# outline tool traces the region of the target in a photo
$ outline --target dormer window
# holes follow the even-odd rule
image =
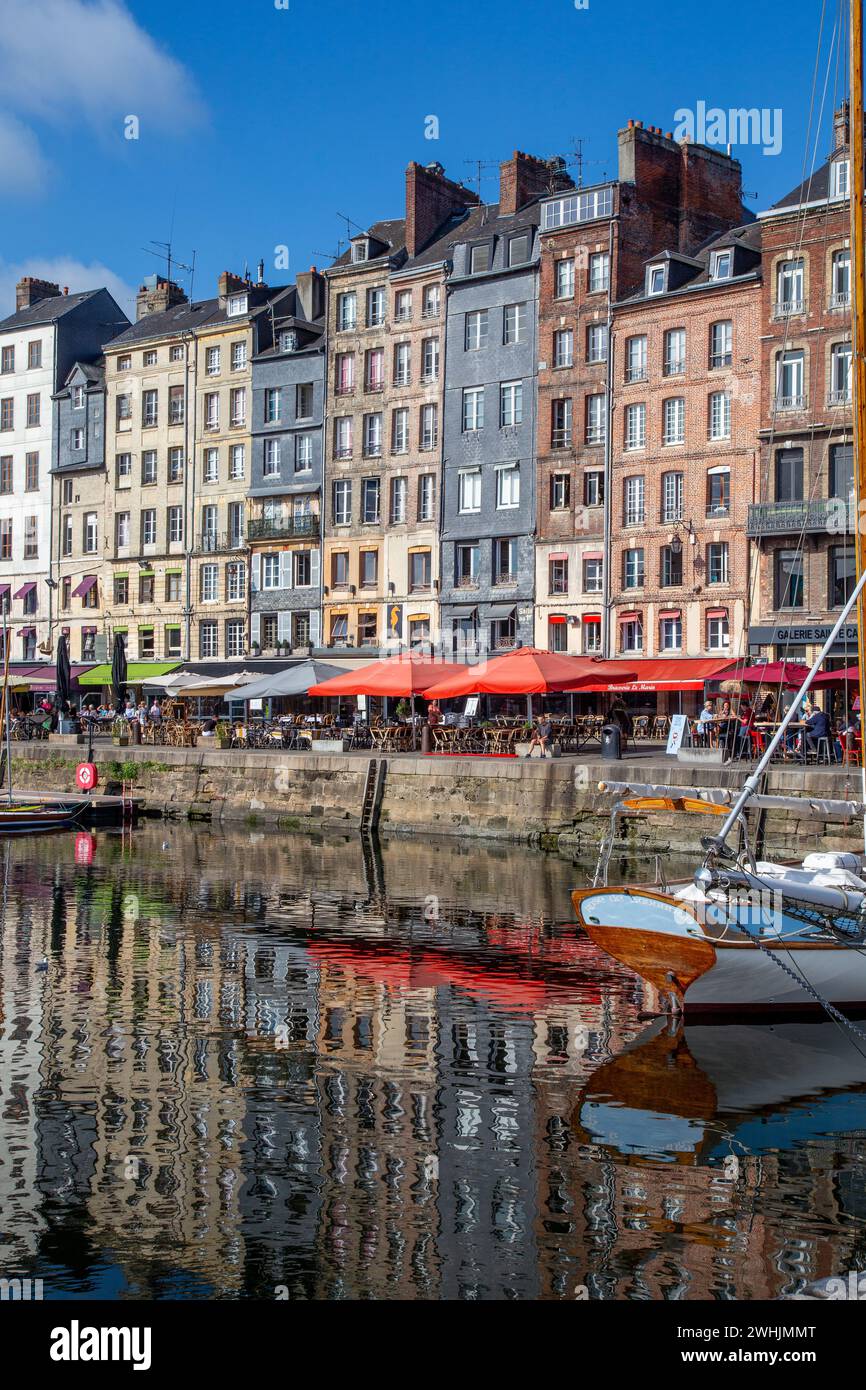
[[[362,238],[352,243],[352,263],[359,263],[366,262],[369,258],[369,242],[367,238]]]
[[[664,294],[665,288],[665,267],[662,265],[654,265],[647,268],[646,291],[648,296]]]
[[[280,333],[280,350],[284,352],[291,352],[297,349],[297,335],[295,331],[290,330],[286,330]]]
[[[715,280],[721,280],[730,278],[732,274],[732,250],[721,250],[712,253],[710,265],[710,279]]]
[[[831,167],[831,196],[835,198],[849,197],[849,161],[845,159],[836,161]]]
[[[470,273],[475,274],[482,273],[489,270],[491,257],[491,244],[488,242],[472,246],[470,250]]]
[[[229,317],[242,315],[246,313],[248,308],[248,296],[245,294],[233,294],[228,297],[226,313]]]

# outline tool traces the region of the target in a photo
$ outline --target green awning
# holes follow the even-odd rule
[[[126,685],[139,685],[145,683],[150,678],[165,675],[175,670],[182,664],[179,660],[171,662],[130,662],[128,665]],[[103,663],[92,668],[78,678],[79,685],[94,686],[111,686],[111,663]]]

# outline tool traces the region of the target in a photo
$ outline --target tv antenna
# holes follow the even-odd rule
[[[577,171],[576,186],[580,189],[583,185],[585,165],[602,165],[603,161],[587,159],[583,154],[584,141],[583,137],[572,137],[571,156],[565,163],[576,167]]]
[[[342,255],[346,242],[341,238],[338,240],[336,250],[332,252],[313,251],[314,256],[328,259],[333,263]]]
[[[480,159],[471,159],[463,162],[475,171],[474,176],[469,180],[470,186],[474,183],[476,186],[476,191],[480,202],[481,198],[481,188],[483,179],[485,175],[484,171],[490,169],[499,168],[498,161],[492,161]]]
[[[191,301],[195,268],[196,250],[192,254],[192,264],[186,264],[174,259],[171,242],[152,239],[149,247],[141,248],[148,254],[166,262],[166,279],[171,281],[173,269],[187,272],[190,276],[189,289],[189,297]],[[153,247],[159,248],[154,250]]]

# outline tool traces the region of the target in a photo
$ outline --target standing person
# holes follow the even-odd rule
[[[158,726],[162,724],[162,712],[158,697],[154,695],[152,703],[149,710],[149,718],[151,723]]]
[[[437,727],[442,721],[442,712],[437,700],[433,699],[428,705],[427,714],[427,719],[428,725],[432,728]]]
[[[633,721],[625,703],[618,697],[611,704],[608,715],[608,721],[618,724],[622,735],[622,747],[624,751],[633,734]]]

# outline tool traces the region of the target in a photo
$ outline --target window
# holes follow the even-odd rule
[[[231,369],[233,372],[245,369],[247,362],[247,345],[244,339],[231,343]]]
[[[382,417],[380,413],[364,415],[363,453],[367,457],[380,457],[382,450]]]
[[[517,582],[517,541],[513,538],[498,538],[493,540],[492,547],[492,576],[494,585],[511,586]]]
[[[548,588],[549,595],[554,596],[566,595],[568,591],[568,560],[564,557],[552,557],[549,561]]]
[[[609,290],[609,276],[610,258],[608,252],[592,253],[589,258],[589,292],[602,292]]]
[[[710,331],[709,368],[729,367],[732,363],[732,341],[733,325],[731,321],[719,321],[711,325]]]
[[[41,340],[33,340],[28,343],[28,369],[39,369],[42,365],[42,344]]]
[[[181,602],[182,575],[181,571],[177,570],[167,571],[165,575],[165,601],[172,603],[176,603]]]
[[[40,423],[41,405],[41,398],[39,393],[32,393],[27,395],[26,402],[26,424],[27,428],[31,428],[38,427]]]
[[[529,259],[531,238],[529,234],[521,234],[508,239],[508,265],[513,266],[523,264]]]
[[[24,521],[24,559],[38,559],[38,516],[25,516]],[[85,550],[88,548],[85,543]],[[93,517],[95,523],[95,513]]]
[[[205,429],[210,430],[219,430],[219,425],[220,414],[219,405],[219,394],[216,392],[205,393],[204,401],[205,413]]]
[[[712,542],[707,547],[706,566],[708,583],[726,585],[729,581],[729,546],[727,542]]]
[[[661,548],[660,557],[660,587],[665,588],[682,586],[683,581],[683,555],[682,548],[666,545]]]
[[[624,446],[626,450],[643,449],[646,443],[646,403],[636,403],[625,407],[625,437]]]
[[[603,505],[604,499],[604,473],[600,470],[589,470],[584,475],[584,505],[588,507],[599,507]]]
[[[63,479],[62,490],[62,502],[65,506],[73,504],[73,479]],[[3,460],[0,460],[1,465]]]
[[[131,354],[120,354],[117,359],[117,371],[120,372],[131,370],[132,364],[132,358]]]
[[[25,491],[38,491],[39,487],[39,456],[38,452],[28,452],[25,457]]]
[[[784,448],[776,451],[775,464],[775,498],[776,502],[801,501],[804,496],[804,480],[803,476],[804,454],[802,448]]]
[[[118,550],[127,548],[130,544],[131,529],[130,524],[130,512],[120,512],[116,514],[115,523],[115,527],[116,547]]]
[[[847,308],[850,303],[850,250],[845,249],[835,252],[832,258],[830,308]]]
[[[365,351],[364,364],[364,388],[366,392],[381,392],[384,387],[384,351],[381,347]],[[312,390],[310,387],[310,409],[307,413],[312,414]]]
[[[588,363],[606,363],[608,356],[608,328],[606,324],[590,324],[587,330],[587,342],[586,355]]]
[[[842,607],[848,601],[856,581],[856,560],[853,547],[849,546],[830,547],[829,556],[828,597],[830,607]]]
[[[556,331],[553,336],[554,356],[554,368],[570,367],[573,365],[573,354],[574,334],[572,329],[568,328]]]
[[[583,628],[583,650],[587,654],[601,653],[601,623],[597,621],[593,622],[585,618]]]
[[[484,387],[475,387],[463,389],[462,427],[464,432],[475,431],[482,429],[484,425]]]
[[[179,425],[184,423],[185,415],[185,399],[183,386],[169,386],[169,425]]]
[[[350,394],[354,389],[354,370],[355,358],[353,353],[340,353],[335,356],[335,395],[342,395]]]
[[[129,601],[129,580],[127,575],[119,575],[114,577],[113,596],[113,601],[116,606],[126,606]]]
[[[409,409],[404,407],[392,410],[391,441],[391,453],[396,454],[403,454],[408,452],[409,442]]]
[[[246,293],[229,295],[226,307],[227,317],[233,317],[242,315],[246,313],[248,308],[248,297]]]
[[[730,508],[730,470],[725,468],[708,469],[707,480],[706,511],[707,518],[727,516]]]
[[[439,338],[425,338],[421,345],[421,381],[437,381],[439,377]]]
[[[729,621],[727,613],[721,613],[707,617],[707,649],[711,651],[729,651],[730,643]]]
[[[552,474],[550,481],[550,510],[567,510],[570,506],[570,475],[565,473]]]
[[[281,441],[277,439],[266,439],[264,443],[263,456],[263,477],[268,478],[280,475],[280,449]]]
[[[62,517],[61,528],[61,540],[62,554],[67,557],[73,555],[73,523],[72,516],[68,514]]]
[[[351,523],[352,511],[352,484],[350,480],[336,480],[333,485],[333,504],[334,522],[338,525],[345,525]]]
[[[145,450],[142,454],[142,485],[154,485],[157,481],[157,452],[154,450]]]
[[[231,547],[238,547],[244,543],[244,524],[245,508],[243,503],[233,503],[228,504],[228,540]]]
[[[11,518],[4,518],[0,520],[0,559],[7,560],[12,559],[13,541],[13,524]]]
[[[139,604],[152,604],[154,601],[155,589],[155,577],[153,573],[139,574],[138,599]]]
[[[406,477],[392,477],[390,488],[390,524],[400,524],[405,523],[407,516],[407,501],[408,485]]]
[[[732,273],[733,255],[732,251],[727,249],[712,252],[710,259],[710,280],[720,280],[730,278]]]
[[[386,306],[385,289],[381,287],[374,287],[367,290],[367,300],[366,323],[368,327],[380,326],[385,322]]]
[[[13,457],[10,455],[0,456],[0,494],[11,494],[13,491]]]
[[[556,261],[554,271],[554,293],[556,298],[573,298],[575,290],[575,263],[573,258],[565,258]]]
[[[500,390],[500,427],[513,427],[522,423],[523,417],[523,387],[521,382],[501,383]]]
[[[611,216],[612,209],[612,188],[608,186],[584,192],[575,193],[545,204],[542,213],[542,226],[546,230]]]
[[[601,593],[603,584],[603,562],[601,556],[588,556],[583,559],[583,591],[589,593]]]
[[[684,373],[686,369],[686,333],[684,328],[676,328],[667,331],[664,336],[663,374],[666,376],[679,375]]]
[[[624,620],[620,624],[620,644],[622,652],[638,652],[643,650],[643,622],[641,616]]]
[[[141,512],[141,542],[143,546],[156,545],[156,527],[157,525],[155,509],[146,509]]]
[[[332,645],[346,642],[348,637],[348,616],[345,614],[332,614],[331,619],[330,640]]]
[[[636,335],[626,339],[626,357],[625,378],[626,382],[631,382],[645,380],[647,375],[647,339],[645,335]]]
[[[83,548],[85,554],[95,554],[98,549],[98,517],[96,512],[89,512],[84,514],[83,523]]]
[[[5,374],[10,374],[14,373],[15,367],[15,351],[14,346],[10,345],[2,346],[2,352],[0,352],[0,373]]]
[[[377,613],[361,612],[358,619],[358,641],[360,646],[377,645]]]
[[[84,385],[76,385],[72,390],[71,400],[73,409],[84,409],[86,402],[86,393]]]
[[[200,601],[210,603],[217,602],[219,598],[219,568],[217,564],[209,563],[201,566],[199,571],[200,587]]]
[[[279,387],[266,388],[264,395],[264,419],[265,423],[275,423],[279,422],[281,414],[281,391]]]
[[[204,483],[211,484],[218,482],[218,476],[219,450],[214,447],[204,449],[203,478]]]
[[[410,290],[403,290],[396,293],[395,298],[394,317],[396,322],[406,322],[412,319],[412,295]]]
[[[281,587],[280,578],[280,555],[276,553],[268,553],[261,556],[261,586],[263,590],[273,590]]]
[[[585,438],[586,444],[604,444],[606,436],[606,397],[602,394],[586,396],[586,415]]]
[[[170,658],[175,657],[180,657],[182,653],[181,636],[181,628],[177,626],[166,626],[164,629],[164,649],[166,657]]]
[[[219,346],[211,346],[206,349],[205,356],[205,367],[206,375],[211,376],[220,374],[221,357],[221,350]]]
[[[716,440],[729,439],[731,434],[731,397],[728,391],[720,391],[709,394],[709,440]]]
[[[245,597],[245,580],[246,568],[244,562],[231,562],[226,567],[226,601],[242,601]]]
[[[471,247],[469,259],[470,265],[470,274],[476,274],[485,272],[490,269],[491,249],[491,244],[488,242]]]
[[[477,585],[480,555],[479,547],[476,542],[458,544],[456,548],[456,587],[468,587]]]
[[[662,265],[654,265],[647,268],[646,275],[646,292],[647,296],[654,296],[663,294],[665,290],[665,267]]]
[[[683,444],[685,436],[685,405],[684,398],[667,398],[663,404],[663,445]]]
[[[342,331],[353,330],[357,325],[357,294],[352,291],[339,294],[337,298],[337,319],[338,329]]]
[[[378,551],[373,549],[360,551],[359,563],[360,567],[360,588],[375,589],[378,584]]]
[[[502,467],[496,469],[497,490],[496,501],[497,509],[506,509],[518,507],[520,502],[520,471],[517,465]]]
[[[572,398],[564,398],[551,401],[551,448],[570,448],[572,444],[573,432],[572,426],[573,416]]]
[[[433,284],[424,287],[422,305],[422,316],[427,319],[435,317],[439,317],[441,298],[439,285]]]
[[[487,345],[488,339],[488,313],[486,309],[467,312],[464,321],[464,350],[469,351],[477,350]]]
[[[831,181],[832,197],[837,198],[847,198],[849,193],[849,173],[850,167],[848,159],[840,159],[831,165]]]
[[[435,520],[436,477],[433,473],[419,475],[418,486],[417,521],[431,521]]]
[[[233,480],[242,479],[245,475],[245,444],[232,444],[229,449],[229,479]]]
[[[438,406],[435,402],[422,405],[420,412],[420,450],[427,451],[434,449],[438,442]]]
[[[416,550],[409,553],[409,592],[422,591],[427,591],[431,588],[432,572],[431,552],[427,550]]]
[[[526,336],[527,320],[527,307],[525,303],[505,305],[503,313],[503,344],[508,345],[523,341]]]
[[[353,422],[351,417],[339,417],[335,420],[334,431],[334,453],[336,458],[351,458],[353,453]]]
[[[155,427],[158,422],[158,392],[154,389],[142,390],[142,426],[148,428]]]
[[[72,451],[82,451],[85,447],[85,432],[83,428],[74,428],[71,433],[70,443]]]
[[[233,619],[226,622],[225,628],[226,632],[226,656],[230,658],[243,656],[245,648],[245,625],[243,619]]]
[[[217,542],[217,506],[209,504],[202,507],[201,515],[202,535],[203,548],[210,550],[215,550]]]
[[[246,419],[246,391],[244,387],[230,389],[230,426],[235,427],[241,427],[245,425]]]
[[[14,398],[10,397],[0,399],[0,430],[5,431],[11,431],[14,427]]]
[[[167,533],[169,543],[182,543],[183,539],[183,510],[181,506],[177,505],[173,505],[167,509]]]
[[[331,561],[331,581],[332,587],[341,588],[347,587],[349,583],[349,553],[342,552],[332,552]]]
[[[644,584],[645,565],[645,553],[643,547],[625,549],[623,556],[623,588],[628,589],[642,588]]]
[[[458,512],[463,513],[473,513],[480,512],[481,506],[481,469],[461,470],[458,474]]]
[[[855,496],[853,450],[851,445],[831,445],[829,452],[829,497],[848,501]]]
[[[804,309],[804,258],[797,258],[780,262],[777,267],[776,276],[776,300],[774,311],[777,316],[802,313]]]
[[[624,479],[623,504],[623,524],[627,526],[643,525],[646,519],[645,506],[645,480],[641,474]]]
[[[169,351],[169,358],[170,362],[184,361],[184,348],[182,344],[172,344]]]
[[[831,370],[831,379],[829,405],[849,404],[851,400],[851,343],[837,343],[832,346],[830,362]]]
[[[364,524],[377,524],[380,520],[380,478],[367,478],[362,480],[361,506],[362,512],[361,519]]]
[[[661,520],[665,524],[681,520],[683,516],[684,476],[682,472],[669,472],[662,475],[661,508]]]
[[[682,649],[682,621],[680,614],[660,618],[659,628],[660,648],[663,651],[676,651]]]
[[[296,436],[295,445],[294,472],[298,473],[310,471],[313,465],[313,452],[314,436],[306,434]],[[279,463],[279,451],[277,451],[277,460]]]
[[[802,551],[793,550],[776,550],[775,555],[775,609],[802,609],[804,605],[804,584]]]
[[[202,621],[199,625],[199,657],[204,659],[218,656],[218,624],[214,621]]]

